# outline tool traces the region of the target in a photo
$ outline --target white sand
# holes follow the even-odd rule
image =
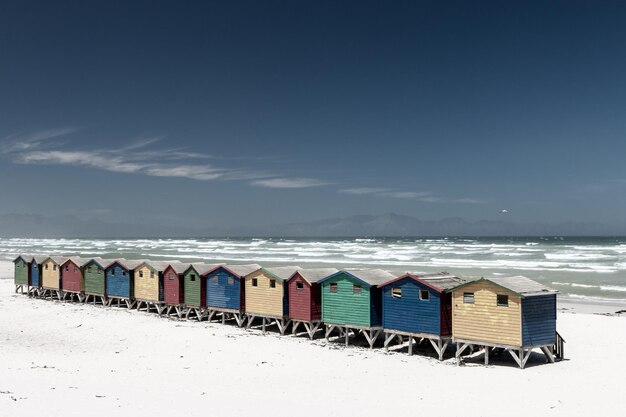
[[[441,363],[432,358],[351,347],[300,338],[244,330],[227,325],[170,320],[142,312],[40,300],[14,294],[12,280],[0,280],[0,416],[97,416],[120,412],[135,416],[157,415],[196,416],[319,416],[326,415],[359,416],[407,415],[528,416],[619,416],[626,408],[623,384],[626,365],[626,318],[584,314],[559,313],[558,330],[565,337],[567,361],[546,365],[539,354],[531,357],[527,369],[519,370],[509,358],[489,367],[476,364],[456,367],[451,359]]]

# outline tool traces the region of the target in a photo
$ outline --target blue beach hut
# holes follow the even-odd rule
[[[414,338],[424,338],[429,340],[441,361],[451,339],[452,329],[452,299],[450,290],[466,282],[460,278],[444,272],[439,274],[417,275],[408,273],[385,283],[381,286],[382,290],[382,321],[385,338],[384,346],[386,350],[394,340],[404,344],[404,337],[408,338],[409,354],[412,354]]]

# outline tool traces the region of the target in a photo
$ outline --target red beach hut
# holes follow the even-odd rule
[[[177,262],[173,262],[168,265],[163,274],[164,280],[164,302],[166,306],[165,314],[169,315],[175,312],[180,319],[185,314],[184,299],[184,274],[191,264]]]
[[[292,321],[292,334],[296,336],[298,328],[302,325],[311,339],[320,327],[321,323],[322,306],[321,297],[321,288],[317,281],[322,279],[338,272],[336,268],[313,268],[311,269],[304,269],[296,271],[288,280],[289,302],[289,316]]]
[[[61,266],[62,297],[64,300],[69,297],[72,302],[75,296],[81,303],[85,299],[84,293],[85,285],[83,275],[81,269],[81,265],[85,261],[77,257],[73,257],[67,259]]]

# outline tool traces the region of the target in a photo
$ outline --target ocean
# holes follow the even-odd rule
[[[306,267],[332,266],[338,268],[381,268],[397,274],[405,272],[426,273],[445,271],[464,277],[487,277],[495,275],[525,275],[560,291],[562,297],[575,300],[605,303],[626,303],[626,238],[604,237],[526,237],[522,238],[380,238],[284,239],[280,238],[186,239],[44,239],[0,238],[0,258],[11,259],[20,254],[45,255],[74,255],[112,258],[121,257],[129,259],[180,260],[186,262],[260,263],[264,266],[295,265]]]

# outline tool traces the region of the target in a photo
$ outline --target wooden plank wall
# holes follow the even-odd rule
[[[263,270],[259,270],[245,277],[245,298],[246,312],[252,314],[264,315],[281,317],[285,314],[284,310],[283,301],[285,294],[285,286],[282,280],[273,278]],[[276,279],[276,288],[270,288],[270,280]],[[252,286],[252,281],[254,277],[259,281],[257,287]]]
[[[135,287],[134,285],[135,298],[143,300],[154,301],[159,301],[159,276],[158,272],[151,270],[148,266],[144,265],[135,270]]]

